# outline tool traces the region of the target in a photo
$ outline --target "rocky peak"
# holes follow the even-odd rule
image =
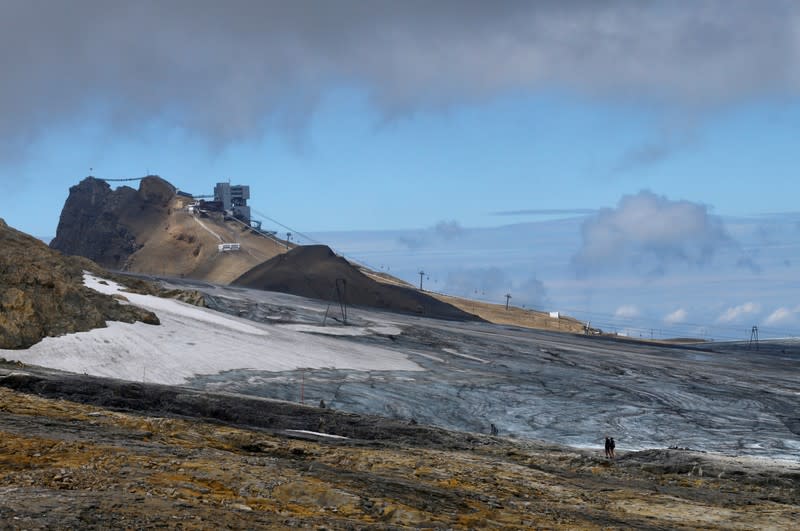
[[[127,259],[142,246],[137,240],[137,232],[143,220],[147,223],[156,223],[167,215],[168,206],[175,194],[175,189],[171,184],[157,176],[152,175],[141,179],[138,191],[124,185],[113,191],[107,182],[90,176],[71,188],[61,214],[56,236],[50,244],[51,248],[58,250],[66,254],[84,256],[109,269],[124,269]]]
[[[139,198],[145,202],[164,207],[168,206],[170,202],[176,194],[176,188],[170,183],[158,176],[150,175],[141,180],[138,192]]]

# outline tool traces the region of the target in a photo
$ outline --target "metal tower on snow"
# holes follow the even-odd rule
[[[748,345],[748,351],[755,345],[755,350],[759,350],[759,344],[758,327],[754,325],[751,330],[751,334],[750,339]]]

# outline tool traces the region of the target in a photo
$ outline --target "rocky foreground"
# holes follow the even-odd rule
[[[0,218],[0,348],[9,349],[27,348],[44,338],[106,326],[106,321],[160,323],[154,313],[129,305],[123,305],[117,300],[83,286],[83,270],[101,271],[96,264],[85,258],[66,256],[47,247],[43,242],[10,227]]]
[[[600,451],[588,451],[438,429],[396,421],[238,395],[212,394],[181,388],[107,380],[4,363],[0,367],[0,519],[11,529],[109,529],[157,527],[194,529],[314,528],[318,529],[489,528],[528,529],[793,529],[800,516],[800,465],[720,457],[678,449],[623,453],[613,462],[603,458]],[[303,430],[340,436],[329,438]]]

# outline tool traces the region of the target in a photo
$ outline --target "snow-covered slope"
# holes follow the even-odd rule
[[[132,380],[180,385],[193,376],[214,374],[235,369],[248,369],[264,371],[281,371],[305,368],[336,368],[360,370],[393,370],[416,371],[422,368],[402,353],[371,346],[344,345],[325,335],[341,334],[344,329],[350,335],[386,334],[394,331],[385,327],[373,329],[362,327],[339,328],[256,323],[174,300],[125,292],[123,286],[85,273],[85,285],[105,294],[119,294],[135,305],[155,312],[161,321],[161,326],[109,322],[107,328],[46,339],[27,350],[0,350],[0,356],[32,364],[74,372]]]
[[[758,350],[749,350],[746,344],[711,344],[696,346],[671,346],[558,333],[471,322],[442,321],[363,308],[346,308],[347,326],[341,326],[346,311],[336,305],[286,294],[173,279],[165,287],[199,289],[213,310],[194,307],[176,301],[122,292],[120,286],[87,275],[85,282],[94,289],[126,297],[130,302],[156,312],[161,326],[109,323],[109,328],[48,339],[26,350],[0,351],[2,357],[50,367],[132,380],[186,385],[192,388],[245,394],[315,404],[323,400],[327,407],[342,411],[380,415],[460,430],[490,433],[493,424],[501,435],[541,439],[561,444],[598,447],[606,434],[614,435],[621,450],[676,446],[731,454],[799,459],[800,427],[796,409],[800,388],[797,377],[800,343],[789,341],[761,341]]]

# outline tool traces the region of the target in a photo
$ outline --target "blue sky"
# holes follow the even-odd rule
[[[596,2],[403,2],[184,2],[127,4],[89,0],[49,4],[11,0],[0,5],[0,215],[12,226],[41,237],[53,236],[68,188],[90,173],[105,178],[139,177],[154,172],[190,193],[208,193],[219,179],[251,185],[254,209],[301,232],[388,231],[364,252],[374,258],[387,241],[411,241],[401,234],[434,234],[443,222],[458,230],[447,258],[411,265],[396,253],[397,267],[442,267],[442,282],[453,273],[452,288],[465,283],[451,257],[479,256],[484,240],[460,237],[472,230],[518,224],[575,219],[563,241],[537,240],[553,258],[544,269],[536,265],[544,256],[510,246],[495,252],[498,264],[482,263],[478,277],[535,290],[537,277],[553,303],[642,318],[647,312],[642,301],[616,301],[612,290],[587,297],[581,283],[625,277],[648,283],[650,301],[708,287],[707,299],[732,290],[743,274],[756,286],[777,283],[768,301],[758,302],[757,291],[694,311],[709,323],[739,307],[738,314],[765,320],[783,308],[772,322],[800,329],[797,306],[798,278],[788,264],[797,264],[797,140],[800,133],[800,7],[790,1]],[[651,310],[655,320],[687,306],[689,300]],[[341,237],[337,242],[362,250],[364,239]],[[520,265],[505,266],[509,256],[525,256]],[[722,288],[707,275],[719,270]],[[403,245],[411,256],[420,249]]]
[[[767,103],[726,109],[673,133],[665,132],[666,111],[548,95],[508,96],[485,102],[383,119],[357,89],[339,89],[320,102],[302,130],[290,134],[268,130],[261,136],[223,145],[213,145],[205,138],[154,119],[138,131],[116,133],[92,114],[78,123],[54,125],[27,147],[23,159],[6,161],[3,173],[7,184],[2,213],[9,223],[34,234],[53,235],[68,188],[90,173],[108,178],[135,177],[156,172],[183,190],[207,194],[218,179],[252,184],[255,208],[302,230],[390,229],[425,227],[447,218],[468,226],[507,224],[509,218],[491,215],[496,212],[556,209],[590,209],[614,206],[621,196],[644,190],[708,205],[718,214],[745,215],[796,210],[799,182],[795,167],[800,105]],[[35,204],[24,200],[35,189]]]

